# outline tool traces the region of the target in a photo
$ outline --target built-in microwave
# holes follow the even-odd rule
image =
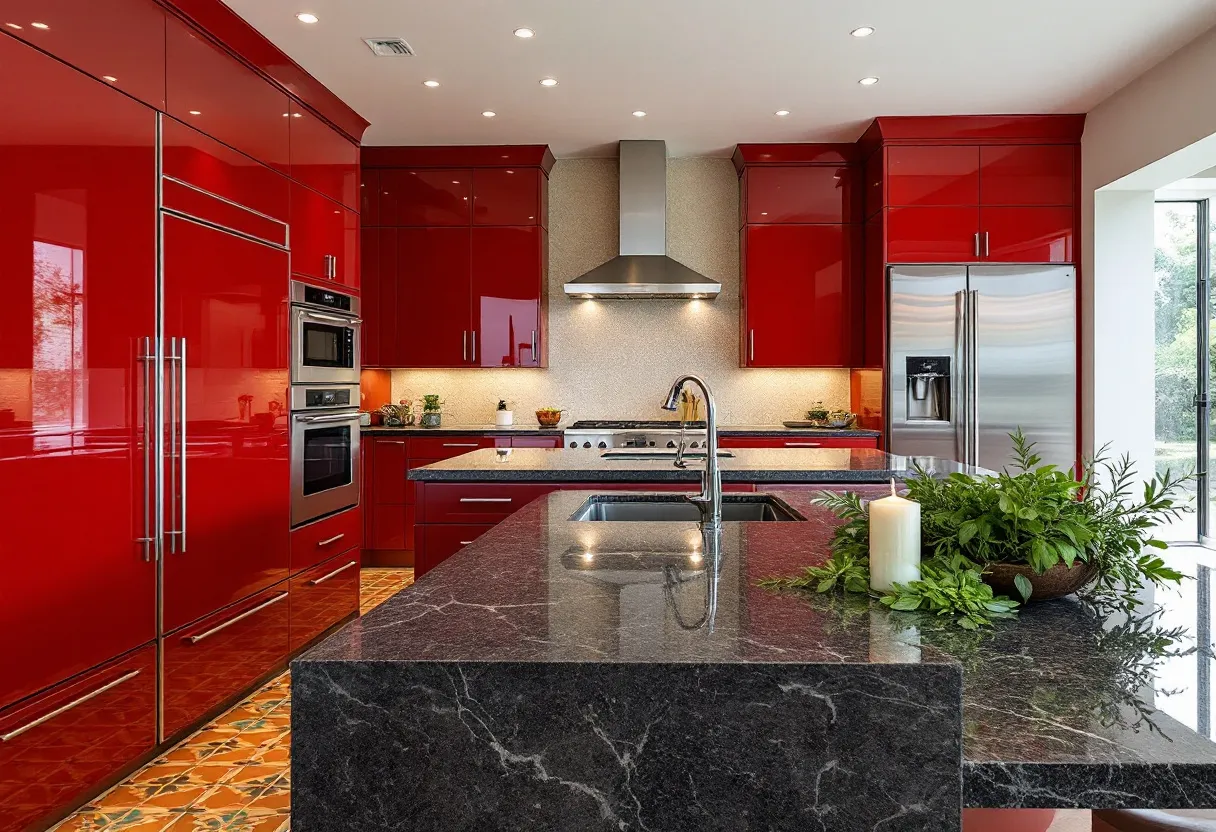
[[[359,298],[347,294],[294,281],[291,285],[291,384],[358,384],[360,372],[360,335]]]
[[[291,521],[293,527],[358,505],[360,488],[360,460],[359,385],[299,385],[291,388]]]

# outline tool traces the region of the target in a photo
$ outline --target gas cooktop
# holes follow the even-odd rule
[[[578,430],[679,430],[682,423],[677,420],[580,420],[573,423],[569,429]],[[707,424],[703,421],[686,422],[687,429],[705,429]]]
[[[564,443],[567,448],[599,449],[620,448],[675,448],[681,431],[681,423],[677,420],[579,420],[563,431]],[[706,426],[704,421],[685,423],[685,432],[688,448],[698,448],[704,445]]]

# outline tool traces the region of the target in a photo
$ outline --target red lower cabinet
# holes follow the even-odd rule
[[[426,484],[425,499],[419,506],[421,513],[419,521],[426,524],[444,523],[471,524],[497,523],[539,497],[555,490],[555,484],[497,483],[433,483]]]
[[[283,661],[289,651],[289,586],[284,582],[167,635],[164,639],[164,734],[167,739],[195,722],[213,708],[251,685]]]
[[[356,507],[291,530],[290,559],[290,569],[293,574],[315,565],[339,552],[343,552],[361,545],[363,520],[361,507]]]
[[[495,524],[435,524],[435,525],[418,525],[418,547],[415,557],[415,578],[417,579],[484,533],[493,528]]]
[[[359,572],[359,553],[356,548],[328,560],[291,579],[289,584],[290,647],[293,653],[343,619],[358,612],[360,595]]]
[[[152,751],[156,743],[156,645],[149,645],[111,663],[71,679],[47,691],[0,712],[0,816],[0,829],[13,830],[42,826],[35,822],[67,809]]]

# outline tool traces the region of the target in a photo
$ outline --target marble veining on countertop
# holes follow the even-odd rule
[[[675,469],[672,459],[630,459],[604,456],[604,451],[596,449],[482,449],[408,471],[410,480],[430,481],[603,482],[699,482],[703,460],[690,456],[688,468]],[[721,474],[723,482],[874,482],[906,478],[915,462],[936,474],[983,471],[954,461],[927,457],[900,457],[870,448],[731,448],[721,459]]]
[[[824,562],[837,520],[806,491],[771,492],[807,520],[803,522],[725,523],[719,539],[690,522],[576,522],[569,519],[593,492],[556,492],[532,502],[377,609],[344,628],[297,660],[315,668],[330,663],[550,663],[736,665],[740,664],[959,665],[962,671],[964,805],[998,807],[1216,806],[1216,744],[1156,708],[1143,672],[1159,630],[1154,621],[1111,617],[1073,599],[1042,602],[1024,609],[1019,620],[974,635],[913,614],[891,613],[856,597],[770,591],[756,585],[764,577],[796,573],[802,566]]]

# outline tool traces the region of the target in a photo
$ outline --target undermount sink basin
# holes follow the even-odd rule
[[[674,449],[617,448],[608,450],[601,454],[601,458],[621,460],[674,460],[678,452]],[[690,460],[704,460],[707,455],[704,450],[685,450],[684,458]],[[717,454],[718,458],[730,458],[735,456],[732,452],[720,449]]]
[[[697,522],[701,520],[701,513],[698,507],[681,496],[653,495],[594,495],[571,516],[571,521],[646,522]],[[767,495],[734,494],[723,496],[722,521],[750,522],[801,521],[806,520],[782,501]]]

